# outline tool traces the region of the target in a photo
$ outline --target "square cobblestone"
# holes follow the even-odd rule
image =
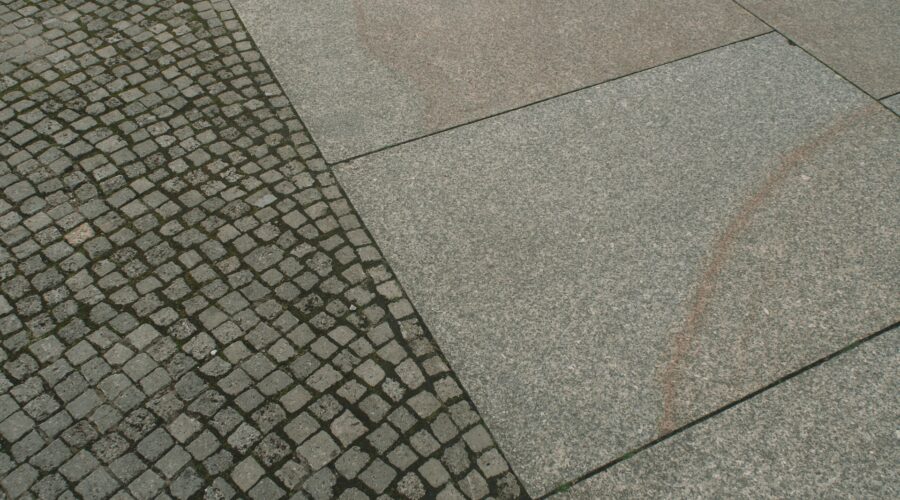
[[[0,2],[0,283],[0,436],[10,447],[0,454],[2,486],[10,497],[71,495],[115,498],[272,497],[301,491],[312,498],[398,496],[399,480],[422,462],[408,444],[419,430],[430,428],[439,443],[457,441],[482,422],[476,412],[446,412],[445,402],[467,401],[439,354],[421,349],[401,333],[398,319],[416,318],[414,309],[335,181],[304,126],[227,1],[104,2],[4,0]],[[434,451],[456,478],[475,471],[479,464]],[[490,493],[498,494],[504,477],[481,471]],[[488,455],[481,463],[496,472],[499,461]],[[439,494],[426,480],[423,496]],[[496,448],[490,438],[479,451]]]

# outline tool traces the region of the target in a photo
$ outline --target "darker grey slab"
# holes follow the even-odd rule
[[[836,0],[737,0],[745,7],[819,58],[825,63],[878,99],[900,91],[900,3],[896,0],[870,0],[858,1]]]
[[[236,0],[232,2],[329,162],[344,159],[588,85],[765,32],[769,28],[728,0],[682,0],[675,6],[663,0],[546,2],[533,0],[489,0],[456,2],[433,0]]]
[[[898,319],[900,308],[900,185],[900,119],[778,35],[767,35],[361,158],[337,168],[336,173],[531,494],[544,492],[780,377]]]
[[[892,499],[900,497],[900,450],[897,433],[897,416],[900,411],[900,331],[886,334],[755,397],[672,438],[650,448],[573,487],[563,498],[876,498]]]

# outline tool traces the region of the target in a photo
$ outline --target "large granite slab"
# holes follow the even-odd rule
[[[896,0],[870,0],[858,1],[836,0],[737,0],[745,7],[876,98],[880,98],[900,92],[900,3]]]
[[[675,436],[643,451],[576,485],[560,498],[874,498],[893,499],[900,497],[900,449],[898,445],[897,416],[900,412],[900,332],[892,331],[864,344]]]
[[[729,0],[682,0],[675,5],[663,0],[617,0],[549,2],[534,0],[488,0],[463,2],[432,0],[236,0],[232,2],[328,161],[333,162],[599,82],[769,31],[767,27]]]
[[[900,308],[900,161],[900,119],[777,34],[767,35],[373,154],[337,167],[336,174],[532,495],[544,492],[731,401],[898,319]]]

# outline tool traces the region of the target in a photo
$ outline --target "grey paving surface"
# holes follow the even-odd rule
[[[895,322],[900,305],[900,236],[898,232],[900,120],[779,35],[768,35],[378,153],[338,167],[336,173],[532,495],[544,492],[853,341]]]
[[[882,100],[885,105],[896,113],[900,114],[900,94],[895,95]]]
[[[634,456],[575,486],[560,498],[897,498],[900,494],[900,437],[897,432],[897,416],[900,411],[900,331],[895,330],[825,363]]]
[[[900,92],[900,3],[895,0],[870,0],[854,1],[832,0],[735,0],[745,7],[876,98],[880,98]]]
[[[392,0],[366,1],[292,0],[234,0],[236,8],[329,162],[344,159],[524,104],[768,31],[767,27],[728,0],[682,0],[676,5],[660,0],[619,1],[615,0],[554,2],[503,0],[464,2]]]
[[[0,1],[0,498],[325,498],[518,497],[523,490],[339,187],[227,1]]]

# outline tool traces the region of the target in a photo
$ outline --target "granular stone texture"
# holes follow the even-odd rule
[[[525,494],[479,417],[316,149],[273,76],[227,2],[73,0],[36,2],[0,0],[0,407],[0,488],[7,497],[234,498],[431,497],[445,495],[516,497]]]
[[[897,445],[896,417],[900,404],[896,394],[900,379],[900,333],[894,329],[713,417],[578,483],[556,499],[643,498],[896,498],[900,495],[900,449]]]
[[[780,32],[877,99],[900,92],[900,3],[895,0],[841,1],[837,0],[735,0],[741,5]]]
[[[330,163],[340,161],[528,104],[767,32],[771,29],[730,0],[573,0],[561,1],[507,0],[449,1],[431,0],[232,0],[235,7]]]
[[[900,233],[898,226],[900,119],[778,34],[768,34],[370,155],[336,167],[335,172],[434,333],[529,493],[546,493],[895,322],[900,308]],[[478,460],[488,477],[507,469],[491,452]],[[411,400],[414,409],[426,406],[425,396]]]

